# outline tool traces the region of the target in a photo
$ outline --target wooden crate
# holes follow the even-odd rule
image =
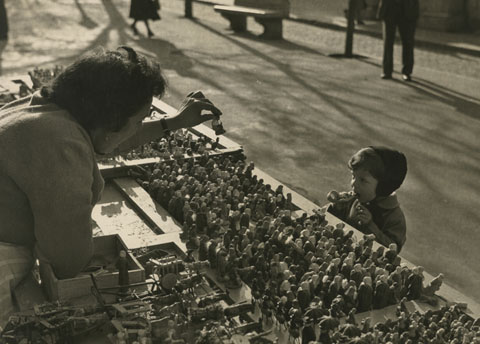
[[[91,289],[93,285],[90,275],[86,274],[67,279],[57,279],[50,264],[46,263],[40,263],[40,276],[49,300],[54,301],[58,300],[61,301],[92,295]],[[129,271],[129,283],[145,282],[145,271],[142,266],[132,254],[128,252],[126,246],[119,235],[108,235],[93,238],[94,248],[94,254],[117,257],[120,250],[127,250],[127,255]],[[99,288],[113,287],[118,286],[118,271],[108,272],[97,275],[95,279]]]

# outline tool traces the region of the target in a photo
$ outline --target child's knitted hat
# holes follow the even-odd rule
[[[389,195],[400,187],[404,180],[407,172],[407,161],[405,155],[398,151],[382,146],[369,146],[380,156],[385,168],[385,172],[383,176],[379,181],[376,191],[377,196],[381,196],[385,197]]]

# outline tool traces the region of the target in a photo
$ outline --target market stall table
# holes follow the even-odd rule
[[[188,249],[181,235],[183,231],[182,226],[169,212],[156,202],[140,184],[129,173],[129,168],[136,166],[150,166],[157,161],[171,161],[171,159],[153,158],[127,160],[118,158],[100,162],[100,168],[107,181],[102,199],[94,208],[92,215],[95,225],[94,232],[96,236],[119,234],[129,251],[149,247],[170,247],[177,251],[182,257],[186,257]],[[409,301],[406,306],[411,312],[418,311],[422,313],[430,309],[437,309],[441,306],[454,302],[466,304],[465,313],[473,318],[480,317],[480,305],[476,302],[443,283],[437,294],[439,306],[434,307],[415,301]],[[16,293],[20,306],[24,310],[46,300],[43,294],[30,282],[19,287]],[[308,216],[315,215],[319,207],[302,196],[283,185],[283,194],[291,194],[294,208],[291,215],[295,218],[302,217],[305,212]],[[354,315],[358,322],[367,317],[371,318],[373,322],[382,321],[388,318],[395,320],[397,305]],[[209,153],[213,156],[235,155],[242,152],[241,146],[222,136],[219,141],[219,146]],[[252,296],[250,288],[243,282],[240,288],[228,290],[230,303],[237,304],[251,301]],[[264,184],[269,184],[272,190],[276,190],[282,183],[255,167],[252,172],[258,179],[263,179]],[[289,341],[289,333],[270,325],[263,329],[271,332],[265,338],[277,336],[281,344]],[[213,130],[204,125],[200,125],[190,130],[194,135],[207,137],[214,141],[215,135]],[[157,113],[163,116],[175,113],[175,109],[156,99],[153,104]],[[219,291],[228,291],[223,282],[218,280],[212,269],[207,269],[207,278]],[[104,334],[98,334],[85,341],[99,343],[108,342]],[[363,238],[363,234],[348,225],[343,228],[344,232],[353,231],[356,240]],[[325,219],[334,226],[342,222],[327,212]],[[248,316],[258,321],[260,313],[258,307]],[[81,304],[92,302],[92,297],[72,301]],[[429,283],[434,277],[424,272],[425,283]],[[402,262],[412,269],[415,265],[403,259]],[[184,159],[193,159],[202,155],[183,156]],[[374,243],[375,250],[379,245]]]

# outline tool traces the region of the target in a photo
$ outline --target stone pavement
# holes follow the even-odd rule
[[[480,65],[474,53],[437,46],[419,46],[416,50],[416,63],[413,83],[400,82],[396,73],[393,81],[379,79],[382,49],[380,35],[359,32],[355,37],[355,49],[363,57],[354,59],[331,58],[332,54],[342,52],[345,37],[344,30],[338,25],[311,25],[295,20],[285,20],[285,39],[281,41],[265,41],[257,38],[262,28],[251,19],[248,23],[249,32],[237,35],[229,31],[227,21],[206,4],[194,3],[194,21],[183,17],[183,0],[162,0],[162,20],[151,24],[156,36],[152,39],[146,38],[144,26],[139,23],[140,37],[132,34],[128,17],[128,0],[19,0],[7,2],[10,25],[10,40],[0,45],[0,70],[3,75],[24,74],[31,68],[70,63],[79,55],[99,46],[111,48],[126,44],[160,61],[170,86],[163,100],[176,108],[187,93],[199,88],[222,110],[227,137],[243,145],[247,156],[266,172],[309,199],[324,205],[329,189],[343,190],[349,187],[350,174],[345,163],[359,147],[382,144],[394,147],[406,153],[409,163],[407,179],[398,194],[408,222],[408,240],[401,254],[414,263],[423,265],[432,274],[445,273],[447,283],[480,301],[479,281],[480,201],[478,135],[480,131]],[[397,44],[395,60],[398,71],[399,51]],[[454,42],[467,42],[455,37]]]

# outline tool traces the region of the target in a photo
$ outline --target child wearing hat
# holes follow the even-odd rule
[[[405,178],[407,170],[407,163],[405,155],[398,151],[383,146],[369,146],[369,147],[361,149],[350,158],[348,166],[352,173],[351,185],[353,190],[348,193],[331,192],[327,197],[331,202],[328,206],[329,212],[366,234],[374,234],[377,241],[387,247],[392,243],[396,243],[399,253],[406,240],[406,223],[404,214],[400,207],[395,191],[400,187]]]

